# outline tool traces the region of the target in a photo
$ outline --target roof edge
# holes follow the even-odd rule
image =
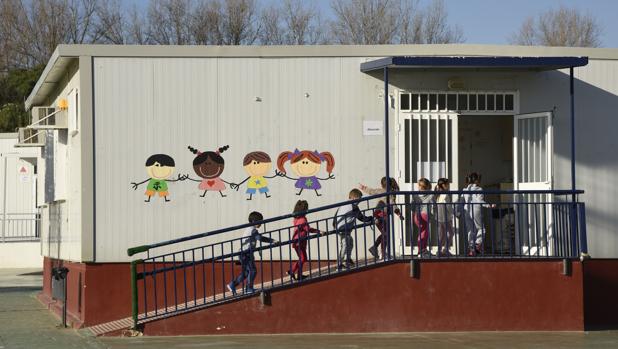
[[[368,72],[385,68],[435,68],[439,69],[458,68],[496,68],[519,69],[535,69],[548,70],[561,69],[585,66],[589,61],[588,57],[566,56],[542,56],[538,57],[528,56],[520,56],[516,57],[504,56],[392,56],[362,63],[360,67],[361,72]]]
[[[31,108],[34,99],[37,93],[45,81],[45,80],[57,61],[61,56],[61,46],[64,45],[59,45],[54,51],[51,56],[48,62],[36,83],[33,89],[29,95],[24,103],[25,109],[27,112]]]
[[[86,56],[111,57],[357,57],[412,56],[516,56],[586,56],[592,59],[618,59],[618,48],[590,48],[568,47],[528,46],[465,44],[417,44],[415,45],[327,45],[241,46],[183,45],[58,45],[57,50],[61,56],[71,57]]]
[[[263,58],[276,57],[366,57],[409,56],[586,56],[590,59],[613,59],[618,60],[618,48],[587,48],[532,46],[493,45],[475,44],[430,44],[408,45],[314,45],[298,46],[294,45],[282,46],[239,46],[167,45],[71,45],[63,44],[56,47],[40,77],[25,102],[26,111],[31,108],[37,95],[53,68],[61,57],[74,58],[82,56],[105,57],[243,57],[258,57]]]

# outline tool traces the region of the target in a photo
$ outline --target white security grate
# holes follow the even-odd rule
[[[513,114],[516,110],[516,92],[483,92],[479,91],[459,92],[421,91],[419,92],[401,92],[399,101],[400,103],[400,111],[419,112],[440,112],[455,111],[460,114],[473,113],[478,113]]]

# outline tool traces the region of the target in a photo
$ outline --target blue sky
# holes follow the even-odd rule
[[[602,27],[601,42],[602,47],[618,47],[618,0],[445,0],[449,17],[449,23],[460,25],[463,29],[466,43],[491,44],[507,44],[509,35],[518,29],[525,18],[551,8],[556,8],[562,4],[566,6],[578,8],[595,16]],[[332,11],[330,7],[331,0],[304,0],[314,2],[326,18],[332,16]],[[280,0],[258,0],[259,4],[264,5]],[[145,4],[147,0],[133,0],[139,6]],[[431,0],[420,0],[422,6],[428,4]]]
[[[525,18],[551,8],[557,8],[562,4],[569,7],[574,7],[594,15],[603,28],[601,39],[602,47],[618,47],[618,0],[445,0],[449,18],[449,23],[461,25],[467,43],[490,44],[508,44],[507,39],[511,33],[517,30]],[[330,0],[308,0],[315,1],[325,16],[331,15]],[[427,5],[431,0],[421,0],[421,5]]]

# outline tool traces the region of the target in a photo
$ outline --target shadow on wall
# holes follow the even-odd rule
[[[618,144],[615,131],[618,127],[618,95],[612,93],[579,79],[575,79],[575,118],[576,148],[575,152],[577,188],[586,191],[581,200],[586,203],[586,214],[589,250],[593,257],[618,257],[618,235],[615,228],[618,222],[614,207],[618,204],[618,188],[612,181],[614,174],[618,172]],[[536,93],[551,98],[545,99],[532,98],[538,102],[542,102],[544,107],[557,105],[554,118],[554,128],[557,132],[554,141],[554,164],[555,187],[559,189],[571,187],[570,91],[569,87],[570,81],[569,74],[561,71],[550,71],[540,74],[539,78],[547,81],[543,85],[537,84]],[[575,71],[576,77],[578,71],[576,67]]]

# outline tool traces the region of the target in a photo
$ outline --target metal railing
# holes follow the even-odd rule
[[[40,213],[7,213],[5,214],[0,214],[0,227],[1,231],[0,242],[38,241],[40,240],[40,231],[41,227],[40,222]]]
[[[170,316],[211,305],[249,296],[253,293],[281,288],[374,266],[414,258],[459,260],[473,258],[506,259],[537,258],[576,258],[587,251],[586,240],[585,206],[576,197],[584,191],[480,191],[473,194],[498,195],[509,200],[492,204],[472,202],[470,192],[454,191],[440,193],[455,199],[451,202],[423,202],[421,196],[436,192],[402,192],[390,193],[390,198],[397,198],[396,202],[382,207],[376,200],[387,201],[386,193],[307,210],[307,218],[322,212],[327,217],[308,221],[309,234],[295,234],[298,228],[292,224],[292,213],[272,218],[159,243],[130,248],[127,254],[147,253],[146,257],[131,262],[132,314],[134,325],[155,319]],[[273,242],[257,242],[254,248],[243,244],[242,237],[213,242],[169,252],[155,254],[156,249],[248,228],[259,224],[260,236]],[[364,222],[357,220],[355,224],[342,225],[342,207],[355,203],[364,217],[372,217]],[[267,228],[278,223],[278,228]]]

